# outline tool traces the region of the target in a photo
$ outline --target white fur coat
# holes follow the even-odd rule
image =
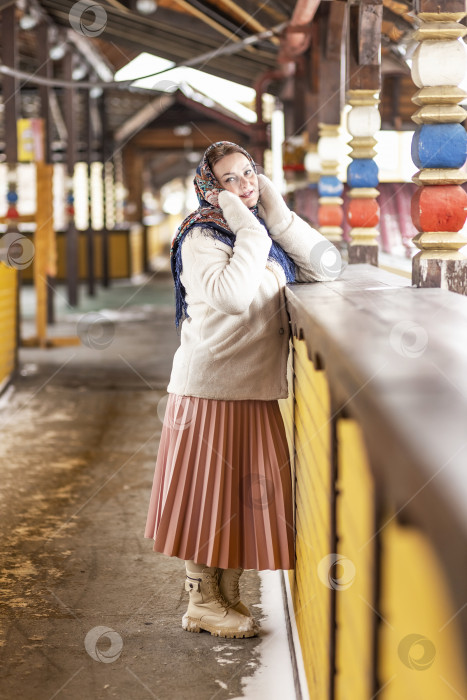
[[[237,237],[233,248],[213,238],[200,228],[195,228],[183,241],[181,282],[185,286],[189,317],[181,325],[181,343],[175,354],[168,392],[211,399],[255,399],[268,400],[288,397],[286,370],[289,346],[289,325],[284,292],[286,277],[280,265],[267,259],[271,241],[266,230],[239,199],[225,190],[218,197],[225,217]],[[271,235],[293,259],[297,268],[297,282],[326,281],[336,278],[334,262],[330,271],[324,259],[332,246],[323,236],[283,205],[280,221],[267,222]],[[335,254],[340,262],[339,252],[334,248]]]

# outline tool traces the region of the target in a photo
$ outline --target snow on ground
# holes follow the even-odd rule
[[[282,571],[259,571],[261,582],[261,635],[262,641],[258,648],[260,659],[259,665],[254,675],[243,680],[244,698],[251,700],[295,700],[298,696],[295,688],[290,650],[289,645],[281,583]],[[302,700],[307,700],[306,686],[303,682],[303,667],[294,620],[292,619],[292,632],[298,656],[297,662],[301,683]]]

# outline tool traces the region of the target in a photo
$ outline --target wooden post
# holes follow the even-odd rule
[[[319,137],[317,150],[320,161],[320,177],[318,185],[319,202],[318,215],[319,231],[339,249],[342,245],[342,228],[343,212],[342,208],[343,202],[341,195],[343,191],[343,185],[338,176],[338,170],[341,150],[340,129],[339,124],[319,123]]]
[[[321,175],[321,165],[317,150],[317,137],[314,141],[307,144],[307,152],[304,160],[307,173],[307,186],[306,193],[307,193],[305,206],[306,208],[304,212],[306,217],[313,226],[317,226],[319,201],[318,200],[318,186]]]
[[[16,164],[17,160],[17,124],[19,100],[20,99],[18,78],[4,74],[2,77],[2,92],[4,111],[5,149],[6,159],[8,164]],[[15,5],[12,4],[1,11],[2,63],[13,68],[18,68],[17,45],[17,36],[15,16]]]
[[[315,20],[311,25],[311,45],[305,54],[306,66],[306,80],[305,101],[306,117],[305,126],[307,139],[306,150],[304,161],[305,169],[307,173],[307,199],[306,204],[307,218],[313,225],[317,226],[319,204],[318,195],[318,186],[321,175],[321,165],[318,153],[318,146],[319,130],[318,126],[319,118],[319,84],[320,46],[319,21]]]
[[[464,109],[458,104],[467,94],[458,87],[466,74],[467,62],[465,46],[462,40],[467,30],[460,22],[466,16],[464,0],[418,0],[416,8],[421,24],[413,36],[420,42],[412,58],[412,79],[419,89],[412,99],[419,108],[411,118],[417,125],[412,144],[412,155],[415,165],[420,169],[412,179],[419,187],[412,200],[412,220],[419,233],[413,239],[420,251],[413,259],[412,280],[417,287],[443,287],[462,294],[467,294],[467,259],[459,250],[467,243],[459,234],[466,220],[467,195],[461,185],[467,181],[463,169],[466,158],[467,136],[463,125],[466,115]]]
[[[319,200],[318,221],[320,232],[338,248],[342,248],[342,238],[343,200],[341,196],[344,186],[337,176],[342,147],[339,135],[340,131],[341,112],[343,107],[342,60],[342,44],[346,5],[340,2],[330,2],[327,17],[320,17],[319,37],[321,46],[319,61],[319,108],[318,117],[319,137],[317,149],[321,165],[321,175],[318,185]]]
[[[6,217],[2,217],[2,222],[7,224],[9,232],[17,232],[17,222],[36,222],[34,245],[27,238],[17,234],[20,247],[27,241],[28,245],[16,256],[17,250],[10,250],[14,268],[18,264],[20,269],[27,266],[34,256],[34,280],[37,304],[36,317],[36,336],[20,342],[24,345],[46,347],[52,344],[76,344],[76,338],[55,339],[51,342],[46,339],[47,321],[47,275],[54,261],[50,256],[50,250],[52,246],[53,220],[52,176],[52,165],[38,162],[36,179],[37,187],[37,205],[36,214],[19,216],[16,206],[17,197],[16,188],[16,165],[18,157],[17,116],[20,92],[17,80],[5,74],[2,79],[2,87],[4,108],[5,148],[6,157],[10,170],[8,178],[9,186],[7,197],[9,206]],[[1,23],[2,61],[7,67],[18,68],[17,55],[15,5],[13,4],[1,11]],[[19,345],[21,335],[17,332],[17,340]],[[45,150],[45,156],[50,156],[50,151]]]
[[[89,296],[95,296],[95,273],[94,269],[95,263],[94,238],[94,231],[92,226],[91,207],[90,195],[91,191],[90,185],[91,169],[91,165],[93,158],[93,146],[94,138],[91,114],[92,107],[90,93],[87,89],[85,95],[85,117],[87,140],[87,151],[86,155],[87,165],[86,171],[88,200],[88,225],[86,231],[86,248],[87,270],[87,284]]]
[[[101,242],[102,248],[102,285],[106,288],[110,286],[109,242],[108,231],[106,225],[105,202],[105,183],[103,179],[102,187],[103,195],[103,227],[101,233],[102,238]],[[99,99],[99,111],[101,126],[101,146],[102,168],[102,178],[104,178],[105,164],[110,154],[110,145],[108,140],[105,95],[105,91]]]
[[[143,155],[140,149],[131,146],[127,146],[124,151],[123,156],[124,167],[123,167],[128,191],[127,208],[127,213],[126,218],[130,221],[134,221],[141,222],[142,218],[142,181]]]
[[[53,226],[49,227],[49,241],[47,269],[47,322],[52,325],[55,321],[54,292],[56,280],[56,261],[57,257],[55,232]],[[44,124],[44,163],[48,164],[52,163],[52,122],[50,111],[49,99],[51,88],[47,85],[39,85],[38,90],[40,98],[40,114]],[[52,78],[52,63],[49,57],[48,24],[42,21],[37,28],[37,46],[39,67],[37,72],[41,77]],[[36,176],[39,177],[39,170]]]
[[[18,214],[16,206],[17,198],[17,175],[18,145],[17,126],[20,96],[20,88],[18,80],[14,76],[2,75],[2,90],[4,121],[5,145],[5,153],[8,172],[8,190],[7,197],[8,205],[7,220],[8,230],[17,231],[17,224]],[[1,19],[2,63],[14,69],[18,69],[17,29],[15,19],[15,5],[13,4],[2,10]]]
[[[77,106],[75,97],[76,93],[75,88],[65,87],[65,120],[67,132],[67,203],[68,223],[66,235],[66,272],[68,291],[68,301],[71,306],[76,306],[78,302],[78,233],[74,222],[73,179],[76,156],[76,133],[77,119],[76,110]],[[64,72],[66,80],[72,81],[73,53],[68,49],[64,58]]]
[[[17,142],[17,122],[19,101],[20,97],[18,80],[14,76],[2,75],[2,86],[5,144],[5,154],[9,171],[9,185],[12,190],[13,180],[16,184]],[[17,36],[15,17],[15,5],[13,4],[1,10],[0,20],[1,28],[1,55],[2,63],[13,68],[18,68]],[[13,373],[18,369],[18,350],[20,339],[20,283],[21,279],[19,271],[15,271],[16,279],[16,312],[15,316],[16,330],[15,335]],[[10,221],[8,221],[8,230],[10,230]]]
[[[115,189],[115,222],[117,226],[124,223],[125,217],[124,173],[122,151],[118,150],[114,153],[113,160],[114,167]]]
[[[48,268],[49,249],[51,236],[51,229],[53,233],[53,191],[52,187],[53,173],[53,165],[39,161],[36,165],[36,191],[37,195],[36,218],[36,229],[34,239],[35,246],[34,279],[36,294],[36,339],[39,347],[47,347],[47,320],[48,296],[45,272]]]
[[[347,211],[347,219],[350,225],[349,263],[368,263],[378,266],[378,226],[380,213],[376,199],[379,195],[378,186],[378,167],[374,161],[376,141],[374,137],[382,125],[378,108],[381,83],[380,54],[382,11],[383,7],[381,2],[362,0],[357,4],[349,6],[348,55],[348,102],[352,107],[347,116],[347,129],[353,137],[349,144],[353,149],[350,154],[352,161],[347,170],[347,181],[349,188],[350,204]]]

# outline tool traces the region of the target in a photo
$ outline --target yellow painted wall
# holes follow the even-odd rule
[[[448,582],[435,552],[428,538],[416,528],[399,524],[389,513],[382,533],[382,545],[384,550],[382,588],[382,609],[383,621],[380,627],[382,653],[380,663],[380,678],[383,688],[378,697],[382,700],[456,700],[467,697],[467,681],[465,669],[462,662],[462,648],[455,608],[449,594]],[[459,560],[459,576],[466,569]]]
[[[109,274],[111,278],[125,278],[130,277],[130,269],[128,232],[122,233],[108,232],[109,246]],[[57,238],[58,260],[57,277],[64,280],[66,276],[66,235],[59,234]],[[84,279],[87,275],[87,258],[86,253],[87,247],[86,232],[79,232],[79,264],[78,273],[80,279]],[[101,234],[98,232],[94,232],[94,253],[95,259],[94,270],[96,277],[100,278],[102,266],[102,249]]]
[[[297,626],[301,641],[307,679],[312,700],[323,700],[329,696],[329,684],[330,612],[331,590],[319,580],[317,573],[318,563],[330,553],[330,508],[331,476],[329,467],[330,455],[330,427],[329,423],[330,407],[328,387],[323,371],[316,371],[308,358],[305,342],[294,340],[294,392],[296,503],[296,568],[291,580],[291,587]]]
[[[283,419],[289,446],[290,458],[293,475],[294,473],[294,405],[295,405],[293,384],[294,380],[293,373],[293,352],[290,352],[289,355],[287,369],[287,378],[289,391],[289,395],[287,399],[279,399],[279,405]]]
[[[108,235],[109,239],[109,273],[111,279],[127,278],[131,277],[133,263],[136,270],[137,262],[132,263],[129,231],[110,231]],[[64,280],[66,276],[66,234],[59,232],[57,236],[57,276],[58,280]],[[87,276],[87,233],[80,230],[78,239],[79,253],[79,264],[78,269],[79,279],[84,280]],[[101,232],[94,232],[94,271],[97,279],[101,277],[102,261],[102,253]],[[32,280],[34,263],[23,271],[23,279],[27,281]],[[135,247],[133,251],[137,252]]]
[[[152,225],[147,227],[148,255],[149,262],[150,261],[163,254],[164,249],[164,245],[163,240],[161,236],[161,225]]]
[[[143,273],[144,244],[143,227],[141,224],[132,224],[130,231],[130,254],[131,276],[137,276]]]
[[[18,274],[17,270],[7,266],[2,262],[0,262],[0,389],[14,370],[17,336],[17,296]]]
[[[336,530],[338,538],[337,553],[340,559],[336,569],[335,587],[336,591],[336,618],[338,633],[336,637],[336,664],[335,693],[336,700],[354,700],[358,698],[372,698],[372,616],[374,588],[374,555],[373,482],[362,434],[356,421],[349,419],[338,419],[336,431],[338,467],[337,471]]]
[[[361,428],[352,418],[338,418],[333,434],[328,382],[325,372],[317,370],[308,357],[305,342],[293,339],[293,395],[281,405],[289,442],[295,447],[296,567],[290,578],[293,602],[311,700],[330,700],[331,603],[334,595],[336,619],[333,683],[335,700],[374,700],[372,681],[374,667],[379,683],[378,700],[454,700],[467,697],[467,686],[457,612],[449,594],[449,586],[441,562],[426,536],[413,527],[402,526],[389,514],[383,522],[374,523],[374,482]],[[336,532],[338,539],[333,552],[331,497],[333,470],[331,458],[334,452],[337,460]],[[378,530],[381,538],[381,584],[380,601],[375,600],[375,534]],[[377,627],[379,653],[377,657],[373,636],[373,625]]]
[[[147,252],[149,264],[156,263],[158,257],[162,257],[169,261],[169,252],[172,240],[176,232],[184,217],[181,215],[166,215],[163,220],[158,223],[147,227]]]

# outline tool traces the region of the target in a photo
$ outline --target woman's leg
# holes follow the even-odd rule
[[[186,575],[185,588],[189,593],[190,597],[187,611],[182,619],[182,625],[185,630],[193,632],[199,632],[203,629],[216,636],[235,638],[251,637],[255,635],[257,631],[253,619],[239,612],[230,606],[220,592],[218,582],[218,568],[196,563],[191,560],[186,560]]]
[[[241,567],[234,569],[218,569],[218,574],[219,588],[222,595],[229,604],[229,606],[245,616],[252,617],[250,612],[246,605],[240,600],[240,595],[239,580],[244,571]]]

